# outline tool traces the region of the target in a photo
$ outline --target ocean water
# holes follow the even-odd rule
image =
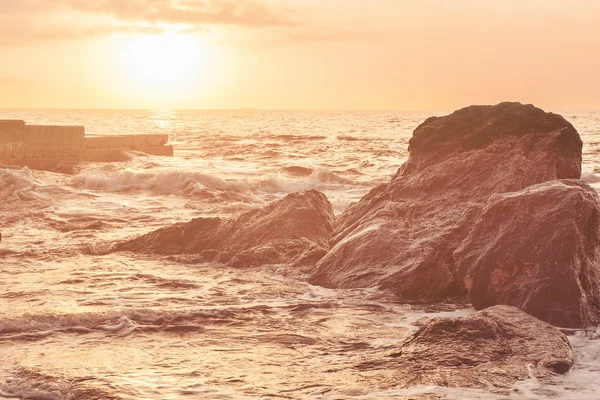
[[[326,193],[338,214],[380,182],[386,182],[406,158],[408,141],[415,127],[429,116],[446,112],[152,111],[0,110],[0,118],[19,118],[31,123],[84,125],[88,133],[117,134],[142,133],[168,133],[176,154],[171,158],[131,154],[130,160],[112,163],[87,163],[73,175],[17,169],[0,169],[0,339],[0,397],[36,399],[408,399],[422,398],[445,399],[598,399],[600,391],[600,330],[568,332],[577,357],[574,370],[550,384],[531,379],[518,383],[508,395],[500,396],[481,390],[433,387],[398,388],[385,372],[364,373],[352,368],[365,358],[388,352],[428,317],[469,315],[473,309],[448,305],[421,307],[396,304],[388,294],[374,290],[329,290],[284,276],[275,268],[263,271],[231,270],[213,265],[184,264],[157,257],[125,254],[95,255],[96,249],[104,243],[145,233],[163,226],[201,216],[234,216],[293,192],[314,188]],[[600,112],[562,112],[575,126],[584,140],[584,179],[600,190]]]

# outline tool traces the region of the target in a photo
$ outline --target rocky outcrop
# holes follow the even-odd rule
[[[420,385],[430,385],[452,387],[466,387],[483,388],[499,392],[505,392],[519,380],[527,379],[531,376],[543,380],[569,371],[573,364],[573,351],[566,337],[557,329],[513,307],[507,306],[495,306],[468,316],[454,319],[446,318],[436,318],[429,321],[401,344],[399,348],[385,357],[361,363],[357,368],[364,371],[394,370],[393,384],[405,387]]]
[[[501,194],[492,196],[470,233],[454,253],[459,275],[468,289],[471,302],[477,310],[498,304],[513,305],[542,320],[557,326],[572,328],[600,324],[600,198],[594,189],[579,179],[548,182],[532,186],[518,192]]]
[[[494,106],[471,106],[444,117],[429,118],[416,129],[409,143],[409,158],[389,183],[375,188],[357,203],[351,206],[338,218],[331,242],[331,250],[318,264],[310,279],[311,283],[334,288],[371,287],[376,286],[393,290],[400,300],[411,302],[437,301],[464,293],[464,287],[458,276],[452,254],[468,234],[491,194],[518,191],[529,186],[550,180],[580,177],[582,142],[576,130],[561,116],[545,112],[533,106],[516,103],[504,103]]]
[[[315,190],[299,193],[293,193],[260,209],[250,211],[232,219],[208,218],[198,218],[186,223],[181,223],[166,227],[134,239],[116,245],[115,250],[167,255],[182,254],[196,254],[196,261],[203,262],[216,261],[234,267],[250,267],[264,265],[284,264],[290,266],[314,265],[328,250],[328,241],[333,230],[333,214],[332,205],[323,194]]]

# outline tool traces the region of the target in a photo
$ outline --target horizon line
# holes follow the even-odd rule
[[[259,108],[247,108],[243,107],[237,108],[166,108],[162,107],[148,108],[114,108],[88,107],[80,108],[58,107],[0,107],[0,111],[6,110],[15,111],[25,110],[30,111],[164,111],[191,111],[214,112],[229,112],[233,111],[250,112],[452,112],[472,105],[468,105],[459,108],[433,109],[434,108],[422,109],[333,109],[297,109],[291,108],[287,109],[283,108],[279,109]],[[556,111],[561,112],[600,112],[600,109],[558,109],[557,107]],[[548,112],[548,108],[535,106]]]

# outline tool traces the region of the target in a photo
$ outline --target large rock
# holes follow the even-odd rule
[[[444,117],[429,118],[416,129],[409,143],[409,158],[389,183],[375,188],[357,203],[351,206],[338,218],[329,253],[320,261],[311,278],[311,283],[336,288],[371,287],[376,286],[392,289],[401,300],[411,302],[436,301],[464,293],[464,288],[457,277],[452,253],[467,235],[491,194],[516,191],[537,183],[562,178],[580,178],[582,141],[574,127],[561,116],[545,112],[533,106],[516,103],[503,103],[495,106],[471,106]]]
[[[310,190],[305,192],[291,194],[260,209],[250,211],[232,219],[208,218],[198,218],[186,223],[181,223],[166,227],[134,239],[116,245],[114,250],[168,255],[179,254],[196,254],[196,261],[216,261],[234,267],[250,267],[264,265],[285,264],[291,266],[313,265],[326,253],[334,219],[332,205],[323,194],[315,190]]]
[[[469,290],[471,302],[475,308],[480,309],[497,304],[513,305],[540,319],[557,326],[568,327],[579,327],[600,324],[600,199],[594,189],[579,179],[548,182],[529,187],[519,192],[494,195],[490,199],[471,232],[454,253],[459,275]]]
[[[382,358],[366,361],[358,365],[358,369],[370,371],[377,370],[395,370],[392,380],[395,385],[406,387],[421,385],[430,385],[452,387],[472,387],[501,392],[506,392],[519,380],[527,379],[531,376],[544,380],[569,371],[573,364],[573,351],[566,337],[557,329],[513,307],[507,306],[495,306],[468,316],[454,319],[446,318],[436,318],[431,320],[403,342],[398,349]]]

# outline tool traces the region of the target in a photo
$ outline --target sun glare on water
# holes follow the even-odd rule
[[[210,58],[209,47],[195,36],[175,33],[166,33],[162,35],[142,35],[126,38],[120,44],[120,54],[124,83],[131,89],[143,96],[157,97],[162,96],[186,96],[186,91],[202,82],[207,82],[209,73],[208,68]]]

